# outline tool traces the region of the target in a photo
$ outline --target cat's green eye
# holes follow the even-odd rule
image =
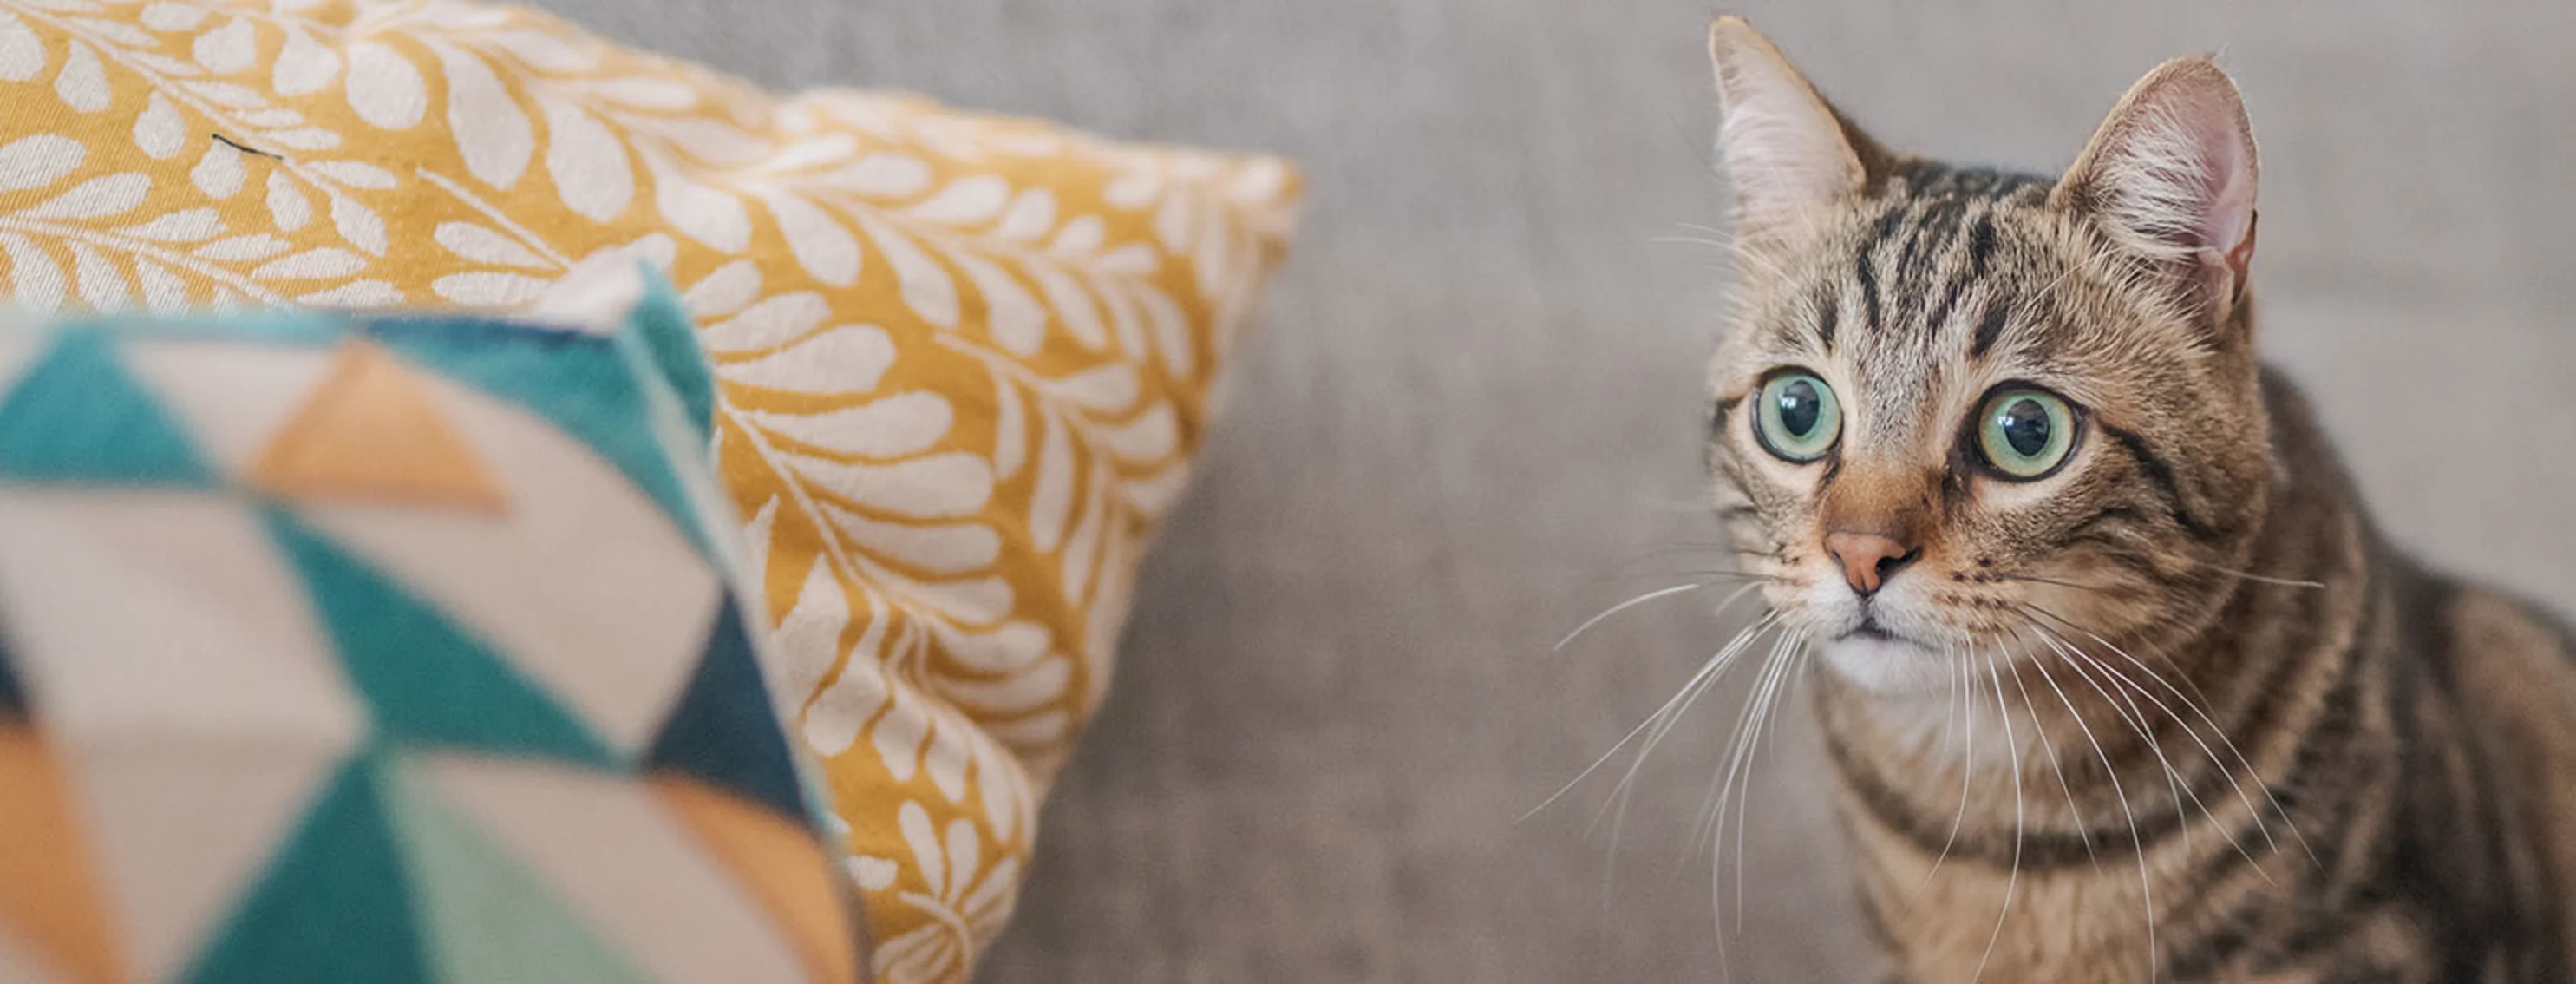
[[[1763,447],[1777,457],[1794,462],[1809,462],[1821,458],[1836,444],[1842,429],[1841,409],[1832,388],[1815,375],[1802,370],[1785,370],[1769,376],[1757,394],[1756,435]]]
[[[1987,398],[1976,420],[1976,446],[1989,467],[2005,478],[2022,481],[2035,480],[2053,474],[2071,455],[2079,428],[2074,411],[2065,400],[2049,392],[2026,386],[2011,386],[1998,390]]]

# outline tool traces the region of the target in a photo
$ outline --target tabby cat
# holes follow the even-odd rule
[[[1712,367],[1711,461],[1719,504],[1781,628],[1815,641],[1817,697],[1868,923],[1901,982],[2561,982],[2576,980],[2576,906],[2564,890],[2576,860],[2576,663],[2565,624],[2509,596],[2432,574],[2382,540],[2297,391],[2257,361],[2249,273],[2256,237],[2257,151],[2234,83],[2206,57],[2172,60],[2135,84],[2062,177],[1960,167],[1887,151],[1838,113],[1767,39],[1728,18],[1710,36],[1724,113],[1720,150],[1737,195],[1741,310]]]

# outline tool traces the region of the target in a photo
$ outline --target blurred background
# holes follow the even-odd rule
[[[964,106],[1049,116],[1116,136],[1275,150],[1299,162],[1311,185],[1307,223],[1237,372],[1196,489],[1171,519],[1147,567],[1110,700],[1051,800],[1030,890],[984,981],[1539,981],[1719,979],[1708,862],[1689,834],[1750,674],[1710,697],[1643,768],[1618,852],[1586,824],[1612,793],[1601,780],[1516,823],[1662,702],[1734,629],[1703,592],[1637,607],[1552,658],[1548,647],[1594,611],[1724,562],[1701,500],[1699,377],[1729,276],[1705,226],[1723,226],[1726,190],[1708,164],[1715,109],[1702,45],[1713,5],[1685,0],[540,0],[598,32],[783,87],[838,84],[916,89]],[[2196,0],[2116,4],[1753,0],[1730,7],[1773,36],[1845,110],[1897,148],[2037,169],[2062,167],[2128,83],[2168,56],[2216,49],[2246,91],[2263,153],[2260,344],[2312,390],[2386,528],[2420,553],[2576,612],[2576,158],[2576,4]],[[1722,956],[1738,982],[1851,980],[1863,963],[1807,708],[1793,696],[1766,751],[1745,818],[1745,911]]]

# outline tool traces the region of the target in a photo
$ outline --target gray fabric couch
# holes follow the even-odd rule
[[[1699,499],[1699,371],[1725,290],[1723,255],[1682,224],[1721,225],[1724,188],[1707,166],[1713,109],[1702,52],[1705,0],[544,0],[605,34],[783,86],[841,83],[920,89],[957,103],[1055,117],[1115,135],[1279,150],[1303,163],[1314,196],[1307,228],[1273,293],[1200,477],[1150,559],[1112,698],[1049,807],[1030,892],[982,977],[992,982],[1718,980],[1722,954],[1739,982],[1852,980],[1861,963],[1811,725],[1794,701],[1767,747],[1745,816],[1742,929],[1712,930],[1709,867],[1688,834],[1743,686],[1717,692],[1642,770],[1617,855],[1584,828],[1611,788],[1596,780],[1525,822],[1515,822],[1650,711],[1734,629],[1700,595],[1639,607],[1552,659],[1548,646],[1594,610],[1722,560]],[[1756,0],[1737,9],[1782,42],[1845,108],[1897,146],[2039,168],[2063,164],[2127,83],[2168,55],[2218,48],[2245,86],[2263,149],[2262,344],[2311,388],[2388,528],[2429,556],[2576,611],[2576,178],[2576,5],[2554,0],[2471,4],[2178,2],[2121,4]]]

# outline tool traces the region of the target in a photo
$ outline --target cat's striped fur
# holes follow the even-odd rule
[[[1883,151],[1837,114],[1760,35],[1730,19],[1711,35],[1729,120],[1721,144],[1738,192],[1744,282],[1740,320],[1713,365],[1712,461],[1721,501],[1782,625],[1823,641],[1818,697],[1869,923],[1900,982],[2555,982],[2576,980],[2576,903],[2565,896],[2576,861],[2576,646],[2563,622],[2505,595],[2430,573],[2381,539],[2296,391],[2256,361],[2249,272],[2253,240],[2254,147],[2233,84],[2204,58],[2172,62],[2133,88],[2071,171],[2057,179],[1947,166]],[[2081,433],[2061,472],[2014,483],[1980,470],[1962,435],[1990,391],[2023,382],[2044,386],[2080,408]],[[1837,390],[1847,423],[1830,455],[1802,464],[1767,451],[1753,431],[1763,379],[1789,367]],[[1864,574],[1825,545],[1852,529],[1914,550]]]

